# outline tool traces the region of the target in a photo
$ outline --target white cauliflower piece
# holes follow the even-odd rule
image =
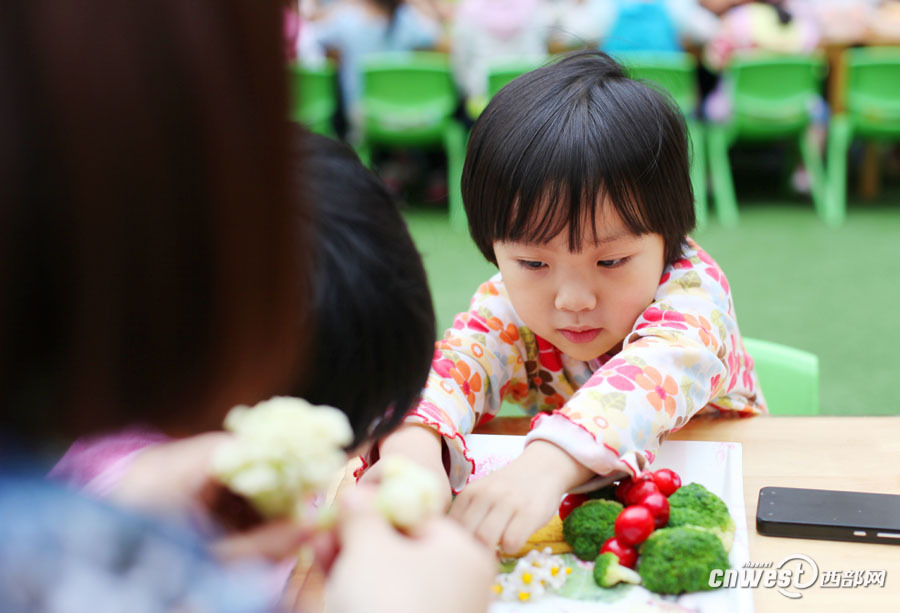
[[[343,448],[352,441],[353,433],[346,416],[334,407],[315,406],[301,399],[286,397],[274,397],[253,407],[241,406],[233,408],[226,417],[223,427],[235,434],[234,439],[222,445],[213,456],[213,474],[230,489],[247,498],[262,515],[269,518],[287,516],[300,517],[306,500],[326,488],[333,477],[347,462]]]
[[[440,507],[441,493],[439,480],[430,471],[404,456],[388,456],[378,460],[382,465],[382,480],[376,493],[375,504],[379,511],[395,526],[404,529],[411,529],[418,525],[429,516],[443,511]]]

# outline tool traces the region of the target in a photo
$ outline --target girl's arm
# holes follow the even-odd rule
[[[636,475],[652,460],[661,442],[670,432],[679,428],[704,407],[741,414],[754,414],[766,411],[751,360],[745,351],[735,318],[728,282],[718,265],[692,242],[684,258],[666,270],[654,303],[639,317],[621,352],[599,369],[560,410],[536,420],[527,442],[540,440],[552,443],[567,451],[575,460],[600,474],[621,470]]]
[[[432,466],[441,462],[441,449],[445,448],[448,455],[450,484],[455,491],[461,490],[475,466],[464,439],[477,425],[490,419],[499,411],[503,398],[509,396],[519,402],[530,396],[525,364],[528,359],[536,360],[537,350],[534,336],[522,327],[508,299],[498,274],[479,288],[472,300],[469,311],[458,315],[442,340],[437,342],[431,370],[420,402],[406,419],[406,426],[380,444],[381,453],[404,453],[414,457],[423,450],[426,455],[433,456]],[[377,459],[377,451],[363,458],[365,468]]]

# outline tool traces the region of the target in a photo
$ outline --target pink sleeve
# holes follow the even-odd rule
[[[132,428],[113,434],[103,436],[78,439],[50,471],[48,477],[101,496],[105,495],[116,485],[136,454],[147,447],[168,441],[169,437],[157,431],[147,428]]]

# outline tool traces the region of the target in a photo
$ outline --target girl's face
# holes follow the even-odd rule
[[[573,253],[568,250],[567,231],[563,231],[547,244],[524,243],[495,241],[493,245],[497,263],[514,308],[526,326],[569,356],[582,361],[594,359],[617,347],[630,331],[638,317],[653,301],[664,267],[664,240],[659,234],[634,235],[626,227],[612,206],[601,206],[597,218],[597,242],[592,244],[592,236],[585,241],[580,252]]]

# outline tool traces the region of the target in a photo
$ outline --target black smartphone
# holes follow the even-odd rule
[[[756,523],[758,533],[769,536],[879,543],[900,545],[900,495],[778,487],[764,487],[759,492]]]

